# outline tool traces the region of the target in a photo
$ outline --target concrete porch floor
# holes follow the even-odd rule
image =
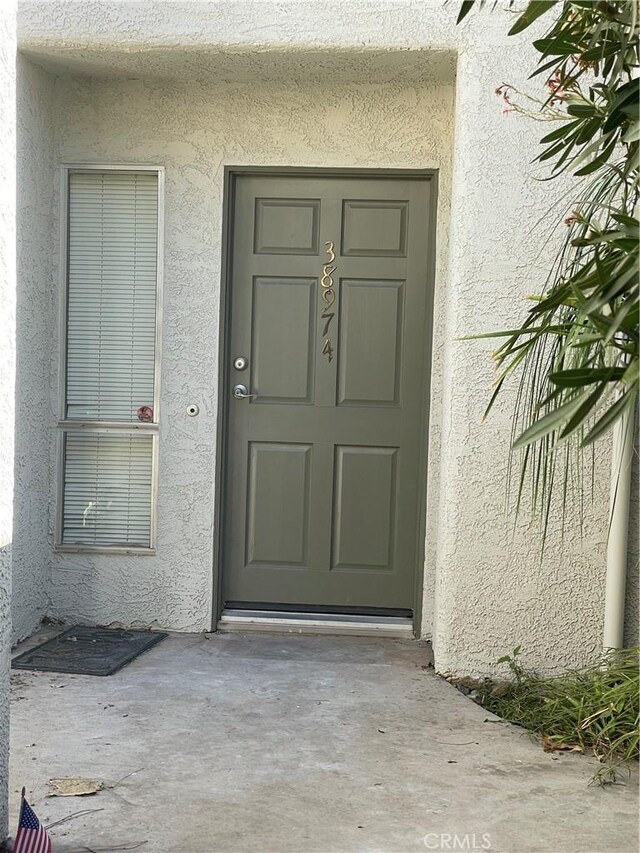
[[[20,786],[46,825],[84,809],[98,810],[53,827],[54,853],[90,850],[138,849],[152,853],[334,853],[480,849],[518,853],[540,851],[593,853],[638,851],[636,780],[604,789],[587,784],[598,764],[580,755],[548,756],[523,731],[496,720],[426,668],[426,648],[417,642],[324,636],[221,634],[171,636],[115,675],[107,678],[14,671],[11,729],[11,833],[15,831]],[[90,797],[46,798],[48,779],[63,776],[97,777],[112,786]],[[28,642],[41,642],[56,631],[46,630]]]

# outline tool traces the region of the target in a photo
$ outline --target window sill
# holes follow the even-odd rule
[[[59,544],[54,546],[54,553],[90,554],[132,555],[141,556],[156,556],[156,548],[116,546],[104,546],[104,547],[80,545],[61,545]]]

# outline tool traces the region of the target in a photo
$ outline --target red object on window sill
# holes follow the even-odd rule
[[[142,406],[137,409],[137,416],[139,421],[146,423],[153,422],[153,408],[149,406]]]

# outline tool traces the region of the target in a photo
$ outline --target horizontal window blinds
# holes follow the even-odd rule
[[[66,418],[71,420],[138,422],[137,410],[142,406],[152,407],[154,398],[157,276],[158,176],[153,172],[90,171],[69,173]]]
[[[116,433],[74,432],[65,433],[65,474],[63,503],[62,544],[101,547],[121,546],[150,548],[151,539],[152,462],[154,437],[150,435],[131,436]]]
[[[65,397],[62,430],[62,474],[57,544],[72,549],[154,549],[154,462],[158,431],[155,407],[158,276],[159,173],[152,170],[84,169],[68,173],[68,232],[67,251]]]

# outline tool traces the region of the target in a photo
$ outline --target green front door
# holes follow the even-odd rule
[[[433,182],[424,177],[237,176],[232,217],[231,298],[229,346],[230,393],[224,506],[223,601],[227,605],[266,603],[317,607],[413,609],[421,548],[418,535],[426,477],[424,447],[426,440],[425,412],[430,328],[429,268],[432,252]]]

